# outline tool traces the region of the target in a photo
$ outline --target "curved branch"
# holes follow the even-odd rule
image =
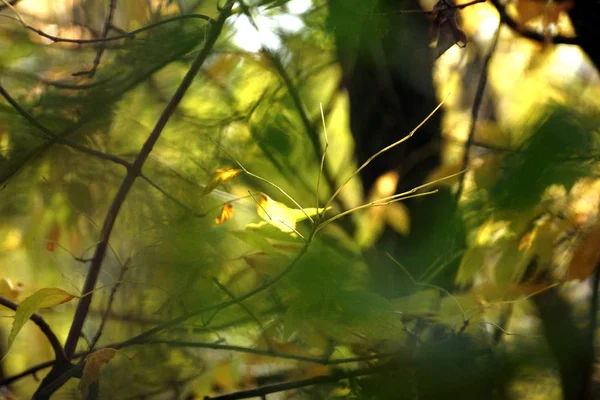
[[[36,324],[44,334],[47,338],[51,345],[54,351],[56,361],[60,361],[64,362],[68,360],[67,359],[65,352],[61,344],[56,335],[52,329],[42,317],[38,314],[34,313],[29,319]],[[6,298],[7,297],[0,296],[0,304],[17,312],[18,304]]]
[[[577,37],[571,37],[560,35],[547,36],[531,30],[527,29],[522,26],[510,16],[508,14],[504,5],[498,0],[490,0],[492,4],[498,12],[501,18],[501,22],[505,24],[510,28],[521,36],[535,41],[545,43],[550,42],[554,44],[572,44],[576,45],[580,44],[580,39]]]
[[[187,19],[201,19],[210,22],[215,22],[212,18],[202,14],[187,14],[173,17],[162,20],[137,29],[123,34],[104,38],[90,39],[76,39],[64,38],[48,34],[40,29],[28,24],[24,24],[25,28],[39,35],[56,43],[90,44],[103,43],[125,39],[132,39],[135,35],[162,25],[170,23],[175,21]],[[17,19],[13,17],[6,15],[0,15],[12,19]],[[0,9],[2,9],[1,4]]]

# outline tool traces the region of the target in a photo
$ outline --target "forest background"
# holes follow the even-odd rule
[[[212,399],[439,399],[597,398],[596,350],[600,241],[599,129],[600,125],[600,3],[580,0],[449,1],[383,0],[0,0],[0,303],[2,307],[0,394],[3,398]]]

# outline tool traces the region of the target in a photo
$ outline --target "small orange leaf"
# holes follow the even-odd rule
[[[71,294],[61,289],[55,288],[44,288],[39,290],[21,302],[17,308],[14,318],[12,328],[8,338],[7,354],[14,341],[18,333],[35,312],[42,308],[47,308],[68,302],[77,296]]]
[[[201,195],[204,196],[208,194],[213,191],[216,187],[224,182],[232,179],[243,171],[241,169],[225,168],[221,169],[217,169],[213,174],[210,181],[205,187]]]
[[[215,218],[215,221],[217,225],[219,225],[232,218],[234,211],[233,206],[228,203],[223,206],[223,207],[220,213],[219,217]]]
[[[117,352],[117,350],[112,348],[104,348],[88,355],[86,358],[81,380],[80,381],[78,387],[84,398],[87,398],[89,385],[98,382],[100,369],[104,364],[108,364],[109,361],[113,359]]]

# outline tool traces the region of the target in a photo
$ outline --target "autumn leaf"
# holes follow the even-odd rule
[[[8,338],[7,354],[19,332],[32,315],[40,309],[47,308],[68,302],[69,301],[78,296],[73,295],[61,289],[55,288],[43,288],[26,298],[18,307],[15,314],[11,331]]]
[[[218,186],[224,182],[232,179],[243,171],[241,169],[225,168],[221,169],[217,169],[213,174],[210,181],[205,187],[201,195],[204,196],[208,194],[214,190]]]
[[[276,201],[272,199],[264,193],[259,193],[257,196],[257,214],[267,223],[272,225],[282,231],[287,233],[294,232],[296,229],[297,222],[301,221],[308,218],[316,215],[325,210],[314,208],[294,209],[288,207],[284,204]],[[331,206],[326,209],[329,210]]]
[[[79,391],[83,394],[83,398],[87,398],[89,385],[98,382],[99,378],[100,368],[112,360],[118,351],[112,348],[104,348],[88,355],[85,360],[85,363],[81,379],[78,386]]]
[[[233,207],[231,204],[227,203],[222,208],[220,214],[216,219],[215,217],[215,222],[218,226],[219,225],[232,218],[234,211]]]

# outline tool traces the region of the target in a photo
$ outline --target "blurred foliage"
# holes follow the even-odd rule
[[[438,189],[436,207],[413,215],[403,203],[380,201],[394,195],[403,175],[392,169],[364,187],[358,178],[348,94],[339,88],[342,74],[336,52],[341,46],[356,52],[372,51],[372,42],[386,36],[395,12],[374,1],[347,1],[343,12],[328,19],[328,2],[304,0],[249,0],[237,5],[213,51],[168,123],[119,213],[77,353],[88,360],[81,382],[72,378],[52,398],[79,398],[99,381],[99,398],[200,398],[281,382],[348,374],[365,367],[376,372],[287,391],[275,398],[419,399],[450,398],[560,398],[559,368],[547,344],[531,298],[556,288],[572,303],[575,319],[585,322],[589,293],[586,280],[594,273],[600,254],[598,151],[600,83],[597,72],[577,47],[533,42],[501,28],[467,166],[462,163],[482,61],[498,25],[496,10],[485,1],[459,10],[459,21],[470,43],[466,48],[451,47],[434,63],[434,80],[439,99],[443,99],[442,162],[429,181],[468,169],[466,173],[420,190]],[[152,28],[108,43],[93,79],[76,73],[89,70],[101,44],[54,43],[10,18],[0,19],[2,86],[18,106],[0,101],[0,295],[22,304],[38,291],[56,287],[80,297],[89,264],[108,209],[126,173],[123,166],[79,150],[83,146],[132,162],[201,47],[211,24],[196,14],[218,15],[217,1],[151,0],[142,2],[118,2],[109,36],[148,26]],[[23,0],[1,11],[51,35],[76,39],[99,38],[108,7],[107,0]],[[54,358],[53,349],[38,328],[27,322],[2,362],[2,379]],[[539,7],[539,2],[520,0],[507,10],[522,24],[572,35],[565,6]],[[62,343],[66,338],[78,299],[39,311]],[[19,398],[30,398],[39,384],[34,374],[4,386]],[[177,317],[183,320],[134,345],[119,347],[126,340]],[[15,312],[4,312],[1,343],[3,355]],[[456,249],[456,220],[466,225],[467,247]],[[420,81],[430,79],[406,61],[406,75]],[[389,263],[397,274],[378,274],[373,262]],[[345,24],[345,12],[365,19],[360,26]],[[86,351],[101,326],[102,332],[93,354]],[[450,285],[434,285],[440,275],[449,276]],[[454,199],[460,179],[465,185],[460,199]],[[426,225],[415,238],[414,220]],[[422,1],[423,9],[432,10],[434,2]]]

